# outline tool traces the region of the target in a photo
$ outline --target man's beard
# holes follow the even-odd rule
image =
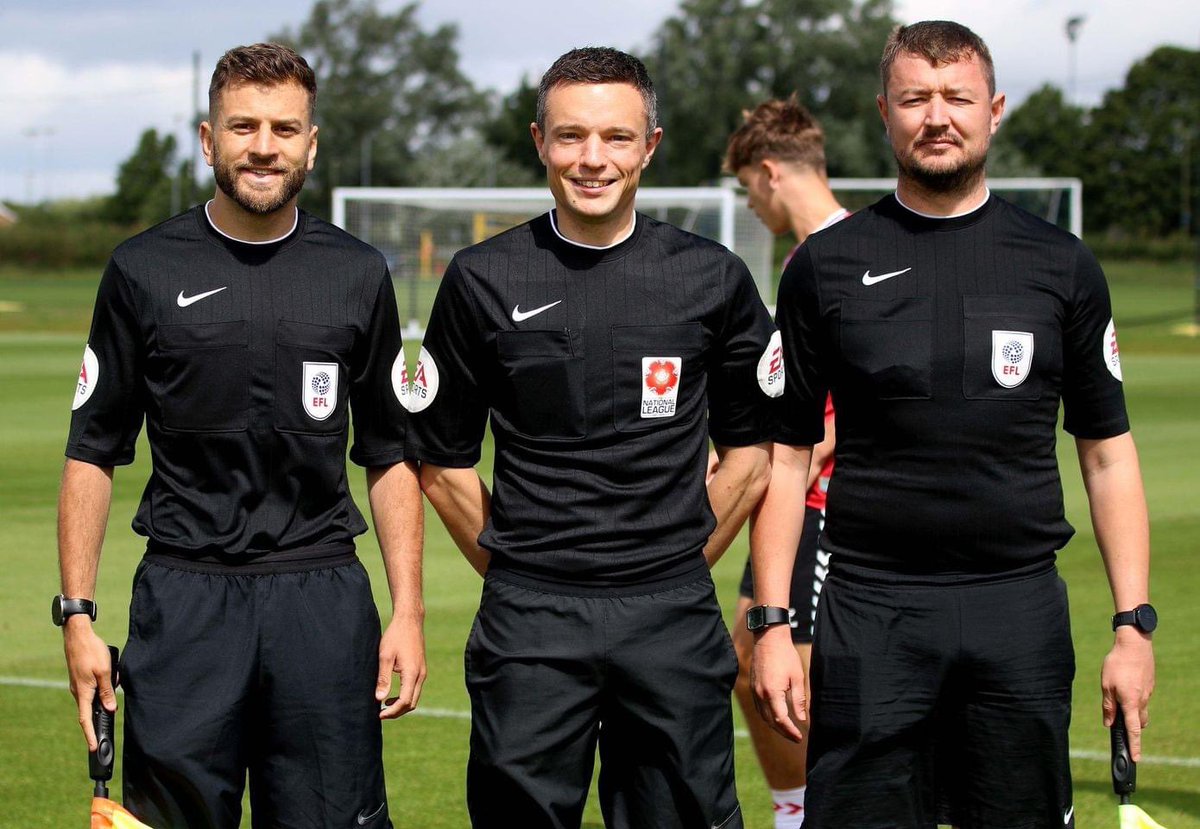
[[[307,171],[303,164],[289,170],[272,164],[271,169],[285,173],[280,186],[276,191],[262,192],[247,188],[244,192],[238,188],[238,172],[242,169],[252,168],[256,165],[243,164],[239,165],[223,161],[214,145],[214,175],[217,187],[232,200],[248,212],[260,215],[270,214],[280,209],[294,198],[300,191],[305,183]]]
[[[935,193],[952,193],[966,190],[984,175],[987,158],[986,151],[978,156],[965,158],[955,165],[931,169],[911,155],[907,158],[902,158],[898,153],[895,156],[900,172],[924,190]]]

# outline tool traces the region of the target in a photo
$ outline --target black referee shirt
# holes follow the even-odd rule
[[[922,218],[890,196],[811,238],[791,260],[779,288],[778,322],[783,339],[787,376],[781,442],[800,446],[820,441],[826,388],[832,390],[837,428],[836,472],[830,484],[823,547],[842,562],[907,573],[986,574],[1049,562],[1074,532],[1065,518],[1055,444],[1059,401],[1063,400],[1065,429],[1081,438],[1107,438],[1128,430],[1109,295],[1100,267],[1080,240],[993,195],[975,212],[949,219]]]
[[[335,227],[300,211],[295,230],[281,241],[260,245],[238,242],[216,232],[200,206],[132,238],[116,249],[102,278],[74,404],[66,456],[102,466],[130,464],[144,416],[153,458],[152,471],[133,523],[135,531],[152,539],[149,547],[191,556],[240,556],[324,547],[353,549],[352,539],[367,527],[348,493],[345,464],[350,410],[353,414],[355,440],[349,456],[361,466],[385,465],[404,460],[406,414],[399,400],[403,360],[394,292],[385,261],[378,252]]]
[[[442,466],[471,468],[477,461],[489,412],[495,441],[494,486],[490,520],[479,542],[493,554],[492,569],[537,582],[595,588],[662,583],[704,567],[700,553],[715,524],[705,490],[707,437],[724,446],[750,445],[771,439],[769,394],[781,385],[780,356],[773,326],[744,263],[722,246],[638,214],[631,237],[605,250],[576,245],[559,236],[548,214],[459,253],[446,270],[431,316],[411,394],[413,442],[421,459]]]

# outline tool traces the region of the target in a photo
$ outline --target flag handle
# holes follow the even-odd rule
[[[108,798],[107,782],[112,779],[115,760],[115,737],[114,732],[115,714],[104,709],[97,692],[92,701],[92,722],[98,744],[97,750],[89,753],[88,757],[90,778],[95,781],[94,796]],[[108,645],[111,661],[111,682],[115,691],[119,680],[117,668],[119,656],[118,647]]]
[[[1114,792],[1119,796],[1122,804],[1130,803],[1132,794],[1136,789],[1136,765],[1132,758],[1129,748],[1128,737],[1122,710],[1118,705],[1110,732],[1111,750],[1111,771]]]

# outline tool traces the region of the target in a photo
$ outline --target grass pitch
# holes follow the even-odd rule
[[[48,603],[58,586],[55,546],[55,500],[72,395],[99,271],[31,275],[0,268],[0,386],[8,402],[0,408],[0,507],[6,530],[0,600],[0,828],[85,826],[90,795],[85,752],[65,680],[60,633],[49,624]],[[1164,622],[1156,640],[1158,679],[1136,801],[1166,827],[1200,827],[1200,728],[1200,606],[1194,556],[1200,544],[1200,340],[1172,335],[1172,328],[1189,317],[1192,306],[1191,268],[1118,264],[1109,268],[1122,346],[1127,394],[1146,481],[1153,525],[1153,598]],[[427,646],[430,675],[417,713],[385,725],[385,752],[392,814],[397,826],[431,829],[468,826],[464,800],[468,702],[462,681],[462,651],[482,582],[462,560],[430,510],[426,559]],[[1109,594],[1091,532],[1070,438],[1060,441],[1069,516],[1079,533],[1060,557],[1061,570],[1070,587],[1078,666],[1072,736],[1077,822],[1081,828],[1117,825],[1107,768],[1108,736],[1099,723],[1098,667],[1111,642]],[[112,643],[123,644],[131,578],[143,544],[128,528],[148,470],[148,453],[143,441],[136,464],[117,471],[113,505],[98,584],[99,633]],[[771,827],[770,805],[747,739],[737,742],[739,787],[749,828]],[[746,548],[742,542],[718,566],[714,574],[724,603],[732,608]],[[385,615],[388,610],[382,570],[372,535],[359,544]],[[366,507],[362,473],[351,471],[357,501]],[[595,800],[588,807],[586,826],[601,825]]]

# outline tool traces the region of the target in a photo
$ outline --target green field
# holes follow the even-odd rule
[[[49,624],[49,598],[58,588],[54,533],[56,491],[72,395],[99,271],[30,275],[0,268],[0,389],[14,401],[0,409],[0,435],[3,439],[0,503],[8,532],[0,597],[0,827],[84,827],[90,794],[85,751],[65,681],[60,634]],[[1113,265],[1109,269],[1120,331],[1126,388],[1148,489],[1153,526],[1154,561],[1153,596],[1163,621],[1157,639],[1158,681],[1136,802],[1167,827],[1200,827],[1200,653],[1200,607],[1194,555],[1200,547],[1200,341],[1171,333],[1191,315],[1192,273],[1189,267]],[[462,649],[477,601],[480,581],[460,557],[430,511],[426,564],[427,645],[430,674],[418,713],[384,725],[390,801],[398,827],[467,827],[463,785],[468,739],[467,700],[462,681]],[[1079,533],[1061,557],[1061,569],[1070,586],[1078,662],[1073,744],[1078,826],[1087,828],[1117,825],[1107,769],[1107,735],[1099,723],[1098,667],[1112,637],[1107,624],[1112,609],[1090,529],[1070,440],[1062,442],[1068,512]],[[128,527],[148,469],[144,444],[133,467],[119,470],[97,594],[101,612],[97,630],[110,642],[122,644],[131,579],[142,545]],[[770,806],[744,735],[737,742],[740,788],[749,828],[771,827]],[[745,551],[739,544],[714,572],[722,598],[732,605]],[[369,535],[360,545],[381,601],[386,600],[376,546]],[[599,809],[589,804],[588,826],[600,826]],[[357,500],[364,505],[362,474],[354,473]]]

